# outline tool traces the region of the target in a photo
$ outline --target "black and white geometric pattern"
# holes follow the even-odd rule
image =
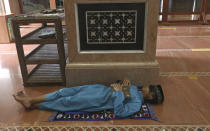
[[[86,11],[86,20],[87,40],[87,44],[131,44],[136,43],[137,14],[137,10],[131,10],[125,11],[127,10],[123,11]]]

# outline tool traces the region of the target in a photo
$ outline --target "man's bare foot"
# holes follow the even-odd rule
[[[26,109],[30,109],[31,107],[31,103],[28,97],[21,91],[22,92],[19,92],[15,95],[13,95],[14,99],[18,102],[22,104]]]

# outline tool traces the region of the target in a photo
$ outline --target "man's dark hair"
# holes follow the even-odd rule
[[[149,92],[152,93],[152,99],[144,99],[145,104],[146,103],[157,104],[162,104],[164,100],[164,96],[163,91],[161,85],[153,85],[149,86]]]

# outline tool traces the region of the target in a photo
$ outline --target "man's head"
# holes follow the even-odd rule
[[[154,85],[156,86],[150,85],[152,86],[146,86],[142,88],[142,93],[144,98],[144,102],[147,103],[155,104],[159,104],[163,103],[164,99],[164,95],[162,89],[163,88],[159,85]]]
[[[141,88],[139,88],[142,92],[144,98],[144,102],[147,103],[155,104],[159,104],[163,103],[164,99],[164,96],[163,91],[161,85],[151,85],[149,86],[145,86]],[[117,80],[116,83],[122,84],[122,81],[121,80]]]

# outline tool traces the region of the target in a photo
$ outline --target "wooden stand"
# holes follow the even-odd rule
[[[57,16],[52,16],[48,17],[44,16],[36,17],[38,16],[30,17],[19,17],[12,19],[14,33],[15,37],[16,46],[19,59],[20,66],[24,84],[24,86],[42,85],[51,84],[60,84],[65,85],[65,69],[67,54],[67,49],[66,51],[64,50],[68,48],[65,48],[63,32],[65,32],[65,28],[63,27],[62,26],[62,19]],[[21,36],[19,26],[22,24],[29,24],[32,23],[41,23],[44,25],[43,26],[22,37]],[[28,45],[31,44],[41,44],[26,56],[25,57],[24,53],[23,45]],[[44,32],[49,32],[55,30],[56,34],[55,38],[52,38],[42,39],[38,36]],[[27,69],[27,65],[31,65],[36,63],[36,67],[29,73]],[[52,23],[50,25],[46,24],[48,23]],[[54,26],[51,26],[53,22]]]
[[[160,21],[159,21],[161,25],[187,25],[192,24],[190,25],[199,24],[209,24],[210,21],[208,20],[207,15],[210,14],[210,12],[208,10],[208,2],[210,2],[209,0],[202,0],[200,7],[200,10],[196,11],[192,12],[194,11],[190,11],[174,12],[169,12],[169,0],[162,0],[163,4],[163,8],[162,12],[161,12],[158,14],[162,16],[162,20]],[[193,15],[197,15],[199,19],[185,20],[181,17],[186,16],[191,16]],[[174,21],[169,20],[168,16],[179,16],[179,19],[177,20],[172,20]]]

